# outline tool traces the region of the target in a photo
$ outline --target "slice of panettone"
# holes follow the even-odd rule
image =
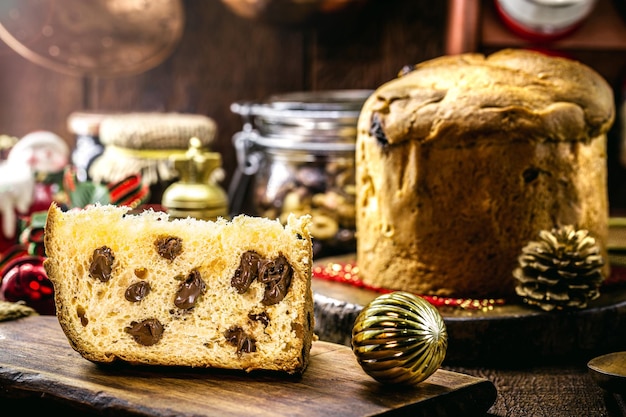
[[[286,227],[276,220],[242,215],[231,220],[203,221],[190,218],[172,220],[163,212],[145,211],[140,214],[128,214],[128,208],[109,205],[65,212],[53,204],[49,210],[45,231],[46,271],[54,286],[58,320],[72,347],[88,360],[99,363],[121,361],[136,364],[284,371],[291,374],[303,373],[308,363],[314,325],[311,279],[312,250],[308,216],[290,218]]]

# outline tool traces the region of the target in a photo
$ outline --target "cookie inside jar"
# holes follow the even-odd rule
[[[312,215],[311,232],[313,239],[313,251],[316,258],[352,253],[356,251],[355,200],[355,159],[356,125],[362,105],[370,94],[371,90],[333,90],[313,92],[298,92],[272,96],[269,100],[259,103],[234,103],[230,110],[241,115],[244,121],[244,128],[232,138],[237,151],[239,174],[243,177],[253,177],[250,195],[253,214],[285,221],[290,213]],[[243,187],[236,187],[237,192],[244,193]],[[235,196],[232,201],[240,200]]]

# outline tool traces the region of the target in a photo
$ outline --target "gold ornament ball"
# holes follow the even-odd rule
[[[448,340],[447,330],[443,318],[436,308],[423,298],[407,292],[397,291],[392,293],[381,295],[365,306],[356,319],[352,332],[352,349],[360,365],[367,374],[381,383],[410,385],[422,382],[434,373],[441,365],[446,355]]]

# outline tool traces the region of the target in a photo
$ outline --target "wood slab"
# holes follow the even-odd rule
[[[465,366],[540,365],[556,361],[573,360],[587,361],[593,357],[614,351],[626,350],[626,287],[621,285],[603,289],[599,298],[591,302],[586,309],[564,312],[546,312],[519,302],[511,301],[487,311],[463,309],[456,307],[444,307],[440,308],[448,333],[448,347],[444,365]],[[365,305],[381,294],[375,291],[354,286],[348,283],[312,279],[315,307],[315,330],[321,340],[350,346],[352,328],[356,318]],[[316,260],[315,265],[323,266],[331,262],[354,262],[354,255],[345,255],[338,257],[327,258]]]
[[[117,366],[99,366],[86,360],[71,348],[55,316],[35,316],[0,323],[0,396],[11,398],[27,398],[46,397],[98,415],[171,416],[268,416],[366,416],[387,415],[436,416],[483,415],[496,400],[496,388],[490,380],[440,369],[425,381],[415,386],[401,388],[380,384],[364,374],[349,347],[321,341],[314,342],[309,367],[301,377],[291,377],[281,373],[235,371],[211,369]]]

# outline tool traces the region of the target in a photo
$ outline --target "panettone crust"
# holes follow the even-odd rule
[[[365,284],[419,293],[466,297],[509,296],[514,290],[513,270],[522,247],[540,231],[569,223],[589,230],[606,252],[608,213],[606,161],[606,134],[614,120],[614,102],[611,88],[604,79],[591,69],[575,61],[522,50],[504,50],[493,55],[467,54],[439,58],[415,66],[413,71],[381,86],[364,104],[359,120],[357,144],[357,261]]]
[[[473,53],[441,57],[416,65],[414,70],[383,85],[372,95],[366,105],[367,109],[380,115],[387,139],[391,145],[413,139],[421,142],[450,140],[450,146],[457,146],[461,142],[473,142],[477,135],[490,135],[492,139],[508,142],[516,140],[534,141],[588,141],[608,131],[615,118],[613,90],[599,74],[579,62],[525,50],[506,49],[487,56]],[[370,119],[365,117],[360,119],[360,131],[369,131]]]

